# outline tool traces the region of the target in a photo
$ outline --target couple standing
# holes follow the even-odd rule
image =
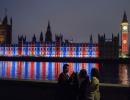
[[[99,74],[97,69],[93,68],[91,71],[91,80],[89,80],[89,78],[87,74],[87,71],[84,69],[80,70],[80,73],[78,74],[74,72],[73,72],[71,76],[69,77],[68,73],[69,69],[69,65],[68,64],[64,64],[63,68],[63,72],[59,75],[58,83],[59,87],[58,85],[59,91],[58,96],[60,100],[73,100],[71,99],[80,100],[100,100],[99,83]]]

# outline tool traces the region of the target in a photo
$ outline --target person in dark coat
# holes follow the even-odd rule
[[[85,69],[81,69],[83,70],[80,70],[79,77],[79,100],[88,100],[89,92],[90,83],[89,78],[87,74],[87,71]]]
[[[78,73],[74,72],[73,72],[70,77],[70,100],[77,100],[78,98],[78,94],[79,86]]]
[[[69,76],[68,73],[69,69],[69,65],[68,64],[64,64],[63,67],[63,71],[59,76],[58,80],[58,84],[63,85],[68,84],[69,80]]]
[[[68,73],[69,69],[69,65],[68,64],[64,64],[63,67],[63,72],[59,75],[58,82],[59,93],[57,95],[59,100],[69,100],[69,93],[70,81]]]

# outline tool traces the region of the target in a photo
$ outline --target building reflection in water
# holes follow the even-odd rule
[[[63,65],[66,63],[64,62],[59,63],[61,62],[29,62],[13,61],[0,61],[0,80],[1,78],[4,79],[15,79],[22,80],[20,79],[29,80],[57,80],[59,76],[59,75],[63,70]],[[100,64],[94,63],[68,63],[69,65],[69,75],[71,75],[74,70],[74,72],[78,72],[82,69],[86,69],[88,73],[89,77],[91,74],[91,70],[93,67],[98,69],[99,65]]]
[[[129,81],[128,78],[128,65],[126,64],[120,64],[119,67],[119,83],[124,85],[128,85]]]
[[[0,80],[1,78],[8,79],[16,79],[35,80],[57,80],[59,75],[62,71],[63,64],[65,64],[65,62],[59,63],[58,61],[57,63],[51,62],[29,62],[5,61],[0,61]],[[113,83],[116,83],[117,85],[118,81],[120,85],[121,84],[128,85],[130,81],[130,70],[127,64],[119,64],[119,66],[117,68],[113,69],[113,67],[107,67],[105,64],[105,67],[101,67],[100,72],[101,73],[103,73],[103,82],[108,83],[112,83],[114,82],[112,81],[117,79],[117,81]],[[73,71],[78,72],[82,69],[86,69],[88,73],[89,77],[91,73],[90,73],[92,68],[95,67],[98,69],[99,69],[99,64],[95,63],[68,63],[70,64],[69,73],[70,75]],[[117,69],[119,71],[114,71]],[[110,66],[109,64],[108,66]],[[116,73],[118,74],[115,74]]]

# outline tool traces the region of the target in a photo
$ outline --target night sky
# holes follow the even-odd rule
[[[8,13],[9,18],[12,17],[13,19],[13,42],[17,42],[17,36],[22,34],[27,36],[27,40],[30,40],[33,35],[36,34],[36,35],[39,40],[40,32],[43,31],[44,36],[45,34],[48,21],[49,20],[51,24],[52,33],[54,38],[55,34],[57,34],[62,33],[65,39],[74,40],[74,42],[88,42],[90,34],[92,34],[94,38],[94,41],[97,41],[97,37],[98,33],[102,34],[105,33],[108,38],[111,38],[111,34],[114,33],[116,36],[120,31],[120,25],[122,18],[124,10],[126,11],[128,18],[129,22],[130,20],[130,0],[0,0],[0,14],[1,20],[4,16],[4,9],[7,8],[8,10],[7,15]]]

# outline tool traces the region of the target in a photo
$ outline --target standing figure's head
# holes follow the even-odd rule
[[[91,77],[95,77],[99,79],[99,73],[97,69],[96,68],[92,68],[91,73]]]
[[[87,71],[85,69],[81,69],[83,70],[80,70],[79,77],[80,78],[87,78]]]
[[[64,73],[68,73],[69,69],[69,65],[68,64],[64,64],[63,67],[63,71]]]
[[[73,81],[77,81],[78,79],[78,73],[77,72],[73,72],[70,77],[71,80]]]

